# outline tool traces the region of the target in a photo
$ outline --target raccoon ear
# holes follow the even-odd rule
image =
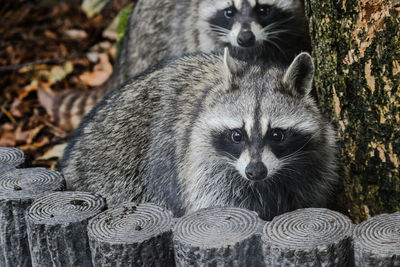
[[[230,55],[229,48],[227,47],[225,47],[224,52],[224,73],[226,80],[230,83],[234,74],[237,72],[238,68],[237,64],[234,58]]]
[[[289,90],[295,91],[295,93],[301,96],[305,96],[309,94],[312,88],[312,83],[314,75],[314,65],[311,57],[307,52],[302,52],[295,58],[287,70],[284,76],[283,80],[285,85],[289,87]]]

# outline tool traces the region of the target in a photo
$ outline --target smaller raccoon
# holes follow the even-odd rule
[[[270,219],[281,213],[299,208],[324,206],[331,190],[337,179],[335,134],[330,124],[323,118],[314,101],[309,95],[312,85],[314,66],[308,53],[299,54],[289,67],[252,64],[233,59],[226,50],[224,56],[209,54],[188,55],[129,80],[121,88],[110,93],[85,117],[68,146],[61,162],[61,170],[70,189],[95,192],[103,195],[112,206],[129,200],[139,202],[148,201],[161,204],[172,210],[176,216],[210,206],[236,206],[256,211],[263,219]]]
[[[240,59],[248,61],[257,60],[265,63],[272,62],[278,62],[289,65],[296,55],[303,51],[311,51],[304,9],[301,0],[140,0],[135,3],[134,9],[129,21],[125,35],[122,40],[118,57],[115,64],[113,74],[104,86],[88,93],[62,94],[58,96],[52,112],[62,126],[74,126],[84,114],[88,110],[111,89],[115,88],[132,76],[136,75],[166,58],[173,56],[178,56],[188,53],[200,52],[222,51],[224,47],[229,47],[232,55]],[[67,111],[71,110],[69,117]]]

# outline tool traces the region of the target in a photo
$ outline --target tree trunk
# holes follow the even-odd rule
[[[310,20],[310,32],[313,44],[313,55],[317,71],[315,79],[316,91],[321,108],[336,124],[340,145],[341,173],[342,181],[336,201],[340,206],[335,208],[349,215],[357,223],[377,214],[400,210],[400,179],[399,174],[400,158],[400,93],[399,89],[400,79],[400,0],[364,0],[348,1],[344,0],[332,1],[306,0],[306,13]]]

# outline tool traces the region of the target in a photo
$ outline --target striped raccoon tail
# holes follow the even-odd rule
[[[56,93],[47,88],[42,88],[38,90],[38,97],[41,104],[49,115],[56,126],[61,129],[68,132],[72,131],[77,127],[84,116],[86,114],[95,106],[97,102],[101,100],[103,96],[107,93],[102,86],[89,91],[78,91],[68,90]]]

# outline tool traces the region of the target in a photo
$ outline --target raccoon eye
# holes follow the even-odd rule
[[[230,7],[224,10],[224,14],[226,18],[231,19],[234,15],[234,11],[233,7]]]
[[[242,133],[239,129],[236,129],[231,131],[231,138],[234,143],[239,143],[241,142],[243,138],[243,134]]]
[[[257,15],[262,16],[266,16],[268,15],[270,11],[270,7],[265,5],[261,5],[257,7],[256,6],[256,11]]]
[[[279,129],[272,129],[270,133],[270,137],[272,141],[276,142],[280,142],[284,140],[285,137],[284,132],[283,130]]]

